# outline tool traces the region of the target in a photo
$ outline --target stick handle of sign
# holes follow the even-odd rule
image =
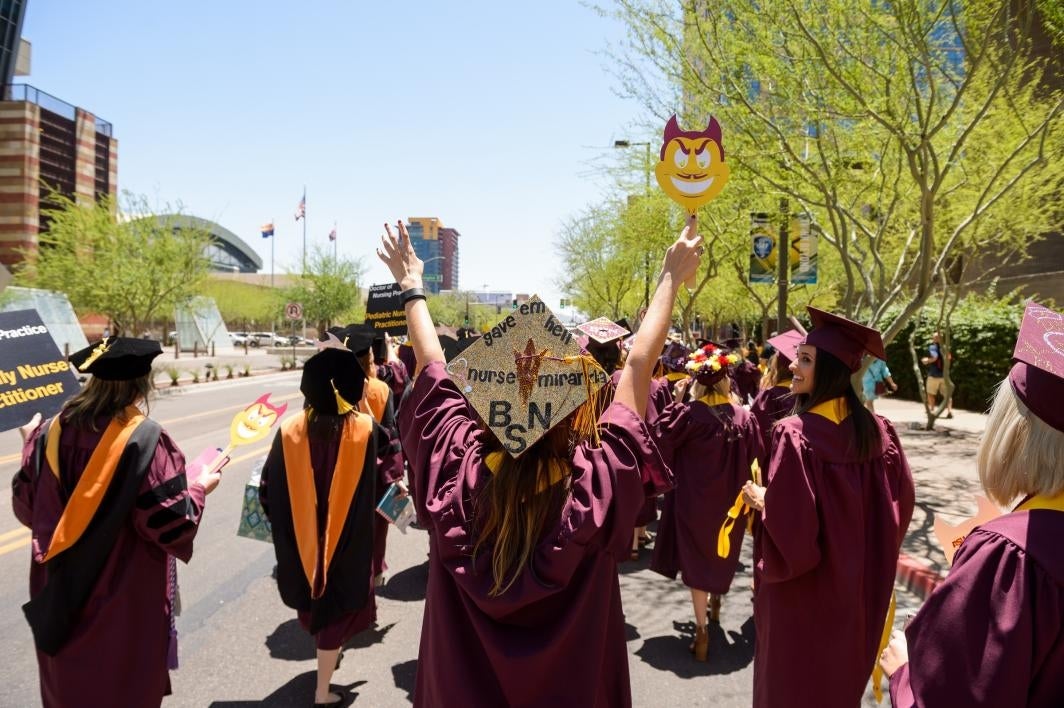
[[[789,314],[788,318],[791,323],[798,332],[804,336],[808,334],[803,325],[799,322],[795,316]]]
[[[685,283],[685,287],[686,287],[688,291],[693,291],[697,284],[697,273],[690,276]],[[695,212],[689,210],[688,215],[688,219],[695,216]],[[691,236],[697,236],[697,222],[695,222],[695,232]]]
[[[218,471],[227,464],[228,460],[235,448],[232,443],[218,453],[218,455],[214,460],[209,468],[206,472],[211,473]]]

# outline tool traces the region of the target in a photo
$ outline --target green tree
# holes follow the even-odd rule
[[[305,273],[298,275],[295,285],[283,290],[283,298],[278,300],[274,315],[280,319],[284,300],[303,304],[304,316],[307,321],[316,323],[318,330],[322,332],[334,325],[363,321],[365,311],[360,289],[360,284],[364,274],[364,267],[360,259],[337,258],[327,249],[317,246],[308,255]]]
[[[627,297],[629,304],[636,294],[642,296],[643,259],[641,250],[637,255],[623,236],[622,202],[591,208],[565,222],[556,245],[564,267],[564,275],[559,284],[573,300],[576,308],[593,316],[604,315],[618,320],[623,314],[631,314],[635,311],[624,306]]]
[[[628,43],[615,53],[623,89],[661,116],[682,105],[681,124],[698,125],[711,112],[722,122],[733,184],[741,179],[765,196],[757,211],[770,211],[775,197],[786,196],[796,209],[810,213],[822,228],[822,253],[832,250],[840,267],[836,308],[844,314],[876,325],[897,306],[902,313],[888,324],[883,336],[891,341],[945,281],[962,288],[987,280],[1000,265],[1023,256],[1028,243],[1064,223],[1059,203],[1064,145],[1061,94],[1044,83],[1045,59],[1030,51],[1030,13],[1012,13],[1012,0],[901,0],[884,4],[857,0],[780,1],[742,0],[723,4],[697,0],[617,0],[612,12],[628,23]]]
[[[25,251],[16,275],[18,284],[65,292],[79,313],[94,312],[106,315],[112,320],[115,332],[138,335],[155,317],[169,318],[176,304],[197,293],[208,272],[209,263],[205,253],[211,237],[208,232],[176,223],[181,209],[165,209],[166,216],[158,216],[150,207],[146,198],[126,192],[119,201],[107,195],[94,203],[82,205],[61,194],[51,193],[42,212],[48,219],[48,230],[40,235],[38,249]]]

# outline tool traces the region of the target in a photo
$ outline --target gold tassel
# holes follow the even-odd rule
[[[577,410],[572,427],[580,440],[591,440],[596,448],[601,444],[598,429],[598,420],[601,415],[600,402],[597,389],[593,389],[591,376],[592,372],[600,372],[606,377],[605,370],[589,355],[564,357],[563,362],[569,364],[577,362],[581,364],[584,380],[587,399]]]
[[[86,360],[82,362],[81,366],[77,367],[79,372],[86,372],[89,367],[98,359],[109,350],[108,339],[110,338],[104,338],[94,349]]]
[[[344,415],[355,409],[355,407],[345,400],[338,391],[334,383],[330,379],[330,384],[332,387],[336,399],[338,415]]]

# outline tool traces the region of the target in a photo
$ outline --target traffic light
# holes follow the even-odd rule
[[[516,298],[515,297],[512,301],[512,309],[516,309],[518,305],[518,302]]]

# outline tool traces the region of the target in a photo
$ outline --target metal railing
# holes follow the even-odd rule
[[[4,100],[13,101],[23,101],[35,104],[46,110],[71,120],[75,120],[77,108],[71,104],[28,84],[8,84],[4,93]],[[95,132],[111,137],[113,136],[113,124],[95,116]]]

